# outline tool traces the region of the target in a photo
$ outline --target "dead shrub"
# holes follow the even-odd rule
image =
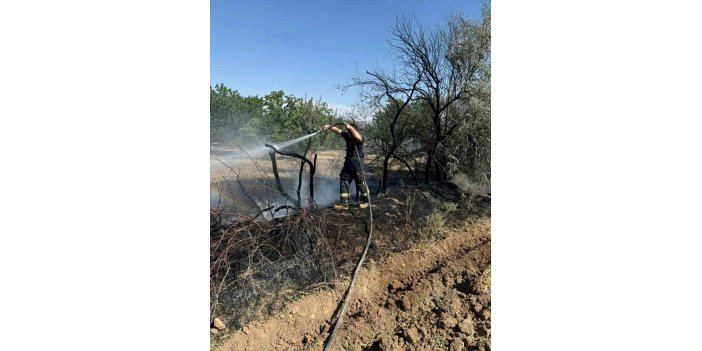
[[[406,228],[411,226],[412,224],[412,219],[413,209],[416,202],[416,192],[412,191],[413,192],[405,192],[405,200],[406,198],[404,210],[405,219],[405,223],[404,223]]]
[[[420,240],[429,240],[442,237],[446,228],[446,218],[444,214],[440,211],[434,210],[428,215],[423,219],[423,225],[420,230],[419,233]]]
[[[459,205],[453,202],[444,202],[441,207],[442,211],[449,214],[454,212],[457,210],[458,206]]]

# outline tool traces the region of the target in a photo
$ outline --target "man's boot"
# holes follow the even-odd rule
[[[350,205],[342,203],[340,204],[335,204],[334,207],[335,210],[348,210]]]

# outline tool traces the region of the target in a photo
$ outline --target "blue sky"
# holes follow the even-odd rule
[[[212,0],[210,10],[210,84],[222,83],[244,95],[265,95],[277,89],[298,97],[319,98],[335,107],[350,106],[358,101],[357,90],[350,90],[344,94],[335,86],[347,83],[358,72],[363,72],[375,66],[387,67],[390,61],[390,50],[387,42],[391,37],[391,28],[397,16],[404,12],[413,14],[420,23],[431,26],[441,23],[452,14],[461,13],[468,17],[479,18],[482,1],[478,0],[450,0],[430,1],[426,0],[346,1],[299,0],[291,1],[247,0],[231,1]]]

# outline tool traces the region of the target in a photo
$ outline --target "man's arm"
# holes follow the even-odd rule
[[[359,142],[363,142],[363,141],[362,137],[358,131],[353,128],[350,124],[346,124],[346,128],[355,139]]]
[[[338,128],[334,126],[326,125],[325,125],[319,130],[322,131],[326,131],[330,130],[335,133],[337,134],[341,134],[342,131]]]

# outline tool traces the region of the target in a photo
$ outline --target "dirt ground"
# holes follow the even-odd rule
[[[490,215],[474,219],[461,228],[451,230],[444,239],[420,244],[400,253],[394,253],[379,261],[366,260],[350,297],[346,315],[334,342],[332,350],[490,350],[491,324],[491,305],[490,290],[491,254]],[[213,345],[214,350],[321,350],[329,333],[331,318],[349,282],[348,277],[340,282],[290,303],[280,312],[268,318],[260,318],[238,329],[217,337]]]
[[[332,349],[337,350],[490,350],[490,196],[461,185],[441,184],[420,187],[411,185],[411,178],[396,171],[398,178],[388,192],[373,198],[374,232],[370,250],[349,300],[349,304]],[[229,329],[213,331],[212,350],[321,350],[329,334],[331,319],[350,281],[350,276],[364,245],[366,236],[361,224],[368,219],[368,213],[352,207],[350,211],[338,212],[329,208],[338,198],[338,174],[340,154],[332,152],[318,154],[318,169],[315,178],[315,199],[319,210],[304,210],[293,216],[255,225],[284,227],[285,238],[301,238],[300,244],[291,248],[274,246],[281,240],[258,235],[259,245],[252,246],[259,254],[246,270],[233,272],[225,286],[232,288],[222,295],[216,314]],[[245,212],[253,197],[257,202],[268,204],[279,200],[270,169],[270,161],[264,153],[255,163],[249,158],[218,156],[212,160],[211,185],[211,204],[223,213],[228,207]],[[280,158],[278,166],[285,191],[294,192],[300,163]],[[211,241],[226,237],[218,227],[211,230]],[[370,166],[367,182],[372,186],[374,177]]]

